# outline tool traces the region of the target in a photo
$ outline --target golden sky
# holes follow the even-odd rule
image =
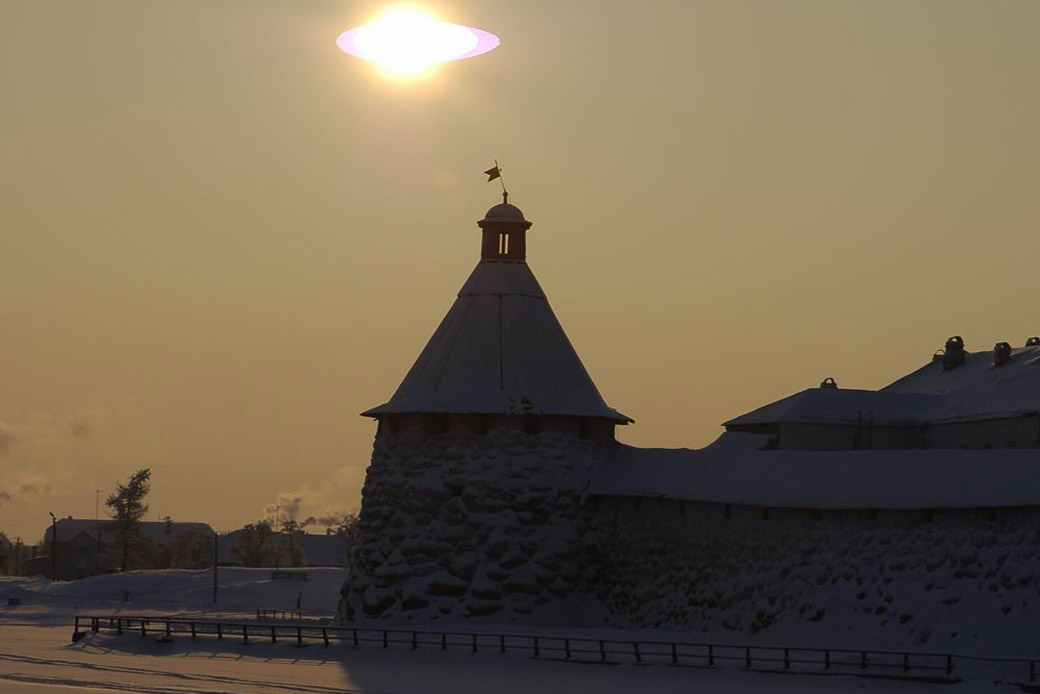
[[[1040,333],[1036,301],[1040,206],[1040,4],[1034,0],[456,0],[428,5],[444,19],[495,31],[503,45],[487,55],[443,66],[428,82],[396,86],[335,47],[337,34],[366,20],[381,5],[340,0],[0,0],[0,531],[37,540],[50,512],[92,517],[96,494],[141,465],[153,468],[152,512],[229,529],[259,517],[280,492],[302,493],[307,513],[357,505],[375,426],[357,413],[388,398],[447,309],[478,256],[478,220],[499,194],[479,173],[499,159],[517,205],[533,220],[528,260],[607,402],[638,420],[619,435],[639,446],[700,447],[718,435],[723,420],[832,376],[844,387],[879,388],[922,363],[955,332],[975,351]]]

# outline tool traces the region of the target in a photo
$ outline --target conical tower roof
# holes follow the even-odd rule
[[[449,311],[389,402],[361,414],[374,417],[395,413],[522,414],[557,415],[605,418],[624,424],[633,420],[606,405],[552,310],[543,291],[526,262],[526,230],[531,226],[518,208],[507,204],[493,206],[478,224],[483,231],[482,256]]]

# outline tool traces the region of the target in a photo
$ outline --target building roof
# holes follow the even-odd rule
[[[933,407],[939,396],[922,393],[908,393],[829,388],[815,388],[805,390],[759,408],[725,423],[726,427],[779,423],[814,423],[853,424],[870,419],[875,424],[895,424],[906,423]]]
[[[942,358],[934,359],[919,369],[878,391],[830,388],[808,389],[761,407],[724,423],[725,427],[786,423],[854,424],[860,421],[891,425],[946,422],[969,419],[995,419],[1040,413],[1040,345],[1011,349],[1011,360],[1001,366],[994,366],[993,351],[965,353],[964,362],[944,371]]]
[[[1040,345],[1012,348],[1010,361],[1000,367],[994,366],[993,351],[966,353],[964,362],[949,370],[943,371],[942,359],[936,359],[879,391],[888,394],[923,393],[939,395],[934,406],[927,416],[930,421],[1008,417],[1040,412]]]
[[[57,520],[57,540],[62,543],[84,533],[95,539],[100,534],[103,541],[108,541],[115,532],[114,521],[110,520],[99,520],[64,518]],[[192,531],[204,536],[212,537],[214,532],[208,524],[196,522],[184,522],[144,521],[140,523],[141,535],[159,544],[163,544],[170,538],[185,532]],[[45,533],[44,542],[51,542],[52,529],[49,525]]]
[[[1040,467],[1035,449],[976,450],[904,450],[808,451],[763,450],[770,437],[766,434],[727,432],[705,449],[640,449],[622,445],[598,467],[589,492],[602,496],[638,496],[780,508],[833,509],[897,509],[990,508],[1040,505]]]
[[[481,260],[460,291],[454,303],[389,402],[361,413],[367,417],[395,413],[458,413],[566,415],[605,418],[624,424],[633,420],[606,405],[551,308],[540,285],[524,260]],[[496,205],[487,214],[499,211],[504,216],[524,218],[521,211],[510,205]]]

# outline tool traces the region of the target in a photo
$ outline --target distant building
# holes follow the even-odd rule
[[[314,534],[300,532],[295,534],[293,539],[302,556],[302,567],[345,567],[347,563],[348,545],[343,538],[330,533]],[[244,531],[240,529],[222,536],[218,542],[218,561],[221,566],[244,566],[242,557],[234,550]],[[289,539],[287,533],[273,533],[273,539],[283,545],[288,545]]]
[[[119,562],[115,522],[110,520],[92,520],[68,518],[58,519],[56,526],[48,527],[42,545],[42,553],[27,561],[27,574],[52,577],[52,549],[56,550],[53,568],[57,580],[71,580],[118,570]],[[169,568],[173,565],[188,568],[207,564],[212,554],[212,540],[214,532],[209,525],[203,523],[164,521],[145,521],[140,523],[140,536],[144,541],[134,554],[135,567],[152,569]],[[52,543],[54,527],[57,531],[56,543]]]

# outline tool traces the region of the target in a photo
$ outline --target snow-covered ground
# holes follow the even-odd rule
[[[167,613],[248,616],[258,608],[293,608],[301,591],[303,607],[318,615],[332,615],[343,570],[310,570],[310,581],[270,581],[270,571],[243,569],[222,570],[220,601],[214,609],[211,601],[212,573],[183,571],[137,572],[56,584],[40,579],[0,579],[0,692],[132,691],[145,693],[336,692],[395,694],[547,692],[703,692],[710,694],[853,692],[904,693],[932,691],[937,685],[842,676],[786,676],[729,669],[712,670],[656,665],[574,663],[519,654],[505,655],[422,649],[335,646],[328,648],[254,642],[247,646],[231,641],[177,639],[167,644],[150,637],[96,634],[71,644],[71,617],[77,613]],[[943,688],[951,692],[1019,691],[1015,686],[994,682],[1006,676],[986,665],[962,674],[966,681]],[[609,632],[609,637],[649,637],[646,632]],[[4,606],[7,597],[21,598],[21,606]],[[131,603],[123,603],[124,590],[130,590]],[[481,630],[495,630],[486,622]]]
[[[137,613],[143,610],[171,613],[255,614],[256,609],[296,609],[298,599],[301,608],[307,615],[329,617],[334,613],[345,571],[338,568],[303,568],[309,579],[305,581],[280,579],[271,581],[271,569],[221,568],[219,572],[218,601],[213,604],[213,575],[211,570],[192,571],[188,570],[140,571],[96,576],[76,581],[52,583],[42,578],[18,580],[0,578],[0,598],[17,597],[23,604],[15,611],[22,614],[33,612],[66,617],[77,612],[112,612]]]

